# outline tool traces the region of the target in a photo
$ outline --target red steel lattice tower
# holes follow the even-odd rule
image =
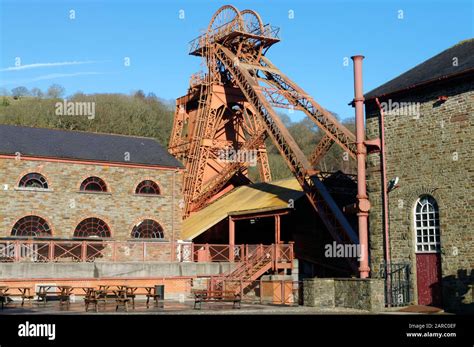
[[[202,57],[207,69],[207,73],[193,75],[187,95],[177,99],[174,123],[168,150],[185,164],[187,171],[184,178],[185,215],[198,210],[220,195],[239,185],[249,183],[247,173],[250,161],[226,157],[222,161],[221,154],[227,149],[236,152],[255,153],[262,181],[270,181],[271,177],[265,145],[266,137],[271,139],[305,192],[310,202],[335,240],[342,243],[358,243],[358,236],[323,184],[314,168],[335,142],[352,158],[356,158],[357,149],[355,136],[301,88],[280,71],[266,56],[268,49],[278,41],[279,28],[263,23],[259,15],[251,10],[240,11],[232,6],[228,5],[220,8],[213,16],[205,34],[190,42],[190,55]],[[324,136],[315,148],[309,160],[303,153],[276,113],[275,108],[288,108],[304,112],[323,132]]]

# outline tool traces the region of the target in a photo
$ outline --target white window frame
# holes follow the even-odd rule
[[[437,202],[431,195],[423,195],[418,198],[414,207],[414,221],[415,253],[440,253],[441,249],[439,213],[439,210]]]

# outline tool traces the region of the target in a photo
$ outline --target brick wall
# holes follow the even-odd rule
[[[389,196],[389,213],[392,262],[407,261],[412,264],[412,280],[413,294],[416,302],[416,271],[414,237],[414,207],[417,200],[423,194],[432,195],[439,204],[442,257],[443,296],[445,307],[455,309],[468,306],[472,307],[472,295],[467,285],[474,282],[474,183],[474,163],[473,159],[474,137],[473,131],[474,111],[474,85],[472,81],[458,81],[454,84],[441,85],[392,99],[392,101],[420,103],[420,115],[386,115],[385,120],[387,177],[389,180],[397,176],[400,178],[399,188],[392,191]],[[380,162],[379,154],[370,154],[368,158],[368,189],[372,207],[369,218],[370,228],[370,245],[372,274],[378,277],[384,254]],[[367,123],[367,139],[377,138],[379,129],[378,111],[373,102],[366,105]],[[449,96],[443,104],[436,99],[441,95]]]
[[[0,237],[10,236],[11,230],[17,220],[27,215],[37,215],[47,220],[51,228],[54,237],[71,238],[75,228],[79,222],[88,217],[95,217],[103,219],[110,226],[112,238],[119,240],[130,239],[133,226],[143,219],[150,218],[160,223],[164,230],[164,240],[180,239],[182,214],[180,206],[182,171],[96,165],[26,160],[0,159],[0,204],[1,208],[0,219]],[[28,172],[39,172],[47,178],[49,187],[48,191],[27,191],[16,188],[20,178]],[[89,176],[98,176],[106,182],[109,192],[103,193],[79,192],[80,183]],[[162,194],[158,196],[142,196],[133,194],[137,184],[146,179],[151,179],[158,183]]]

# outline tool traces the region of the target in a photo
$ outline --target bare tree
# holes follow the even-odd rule
[[[27,88],[23,86],[18,86],[20,87],[13,88],[11,91],[12,95],[15,99],[30,95],[29,94],[29,92]]]
[[[31,95],[38,98],[43,98],[44,96],[44,94],[42,90],[36,87],[31,89]]]
[[[50,98],[60,98],[64,95],[65,91],[65,88],[62,86],[58,84],[54,84],[50,86],[47,91],[47,96]]]

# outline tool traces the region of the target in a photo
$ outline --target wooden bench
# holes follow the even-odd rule
[[[94,305],[96,313],[97,311],[98,313],[98,307],[100,302],[102,302],[106,305],[106,299],[99,294],[97,290],[92,289],[87,291],[84,298],[85,306],[85,310],[87,313],[90,304]]]
[[[200,310],[202,306],[202,302],[233,302],[233,309],[237,308],[241,309],[241,298],[240,294],[238,294],[232,291],[211,291],[206,290],[202,291],[195,291],[194,294],[195,301],[194,305],[194,309],[196,309],[198,303]]]

